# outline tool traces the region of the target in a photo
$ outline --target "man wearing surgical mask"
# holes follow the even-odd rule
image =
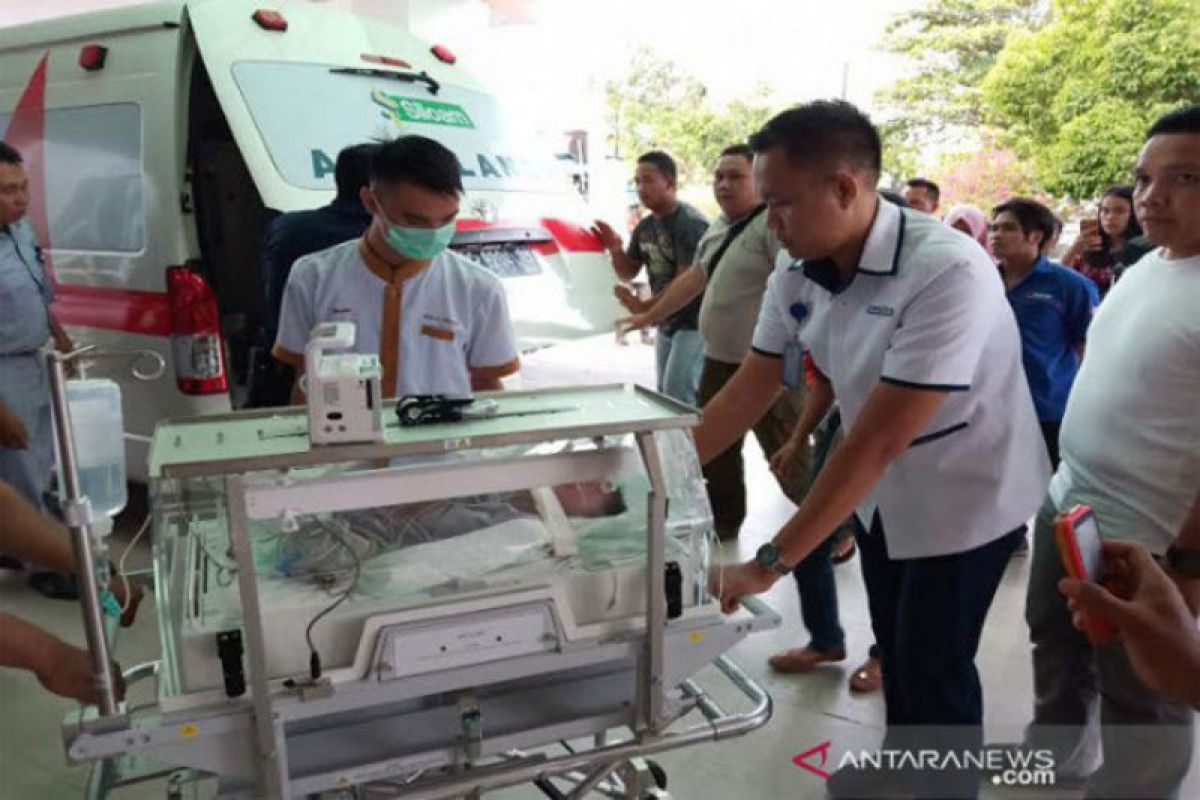
[[[273,357],[303,373],[305,345],[314,326],[328,322],[355,322],[357,330],[354,352],[380,355],[385,397],[413,394],[441,394],[460,397],[480,391],[501,389],[500,379],[519,370],[504,290],[497,276],[447,248],[454,235],[462,192],[461,167],[455,155],[434,139],[407,135],[379,147],[370,161],[370,185],[362,189],[362,202],[373,218],[363,237],[302,258],[295,263],[284,293]],[[303,398],[297,387],[294,392],[297,402]]]

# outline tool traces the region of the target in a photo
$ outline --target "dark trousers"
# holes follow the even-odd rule
[[[889,746],[961,750],[982,748],[983,697],[975,657],[985,619],[1007,564],[1023,533],[1017,529],[990,543],[953,555],[897,560],[889,558],[881,517],[876,513],[870,530],[857,538],[882,670]],[[953,792],[955,796],[975,797],[974,776],[967,774]]]
[[[840,621],[832,551],[839,536],[836,532],[820,544],[795,566],[792,574],[797,586],[802,620],[811,637],[808,646],[816,650],[827,651],[843,648],[846,637]],[[826,463],[839,438],[840,430],[840,414],[836,406],[817,428],[807,482],[809,487]]]
[[[1040,420],[1039,422],[1053,469],[1057,470],[1060,462],[1059,439],[1061,425],[1061,421],[1049,420]]]
[[[733,536],[746,517],[746,493],[742,452],[744,438],[740,438],[703,467],[717,532],[724,536]],[[786,443],[797,422],[803,402],[803,392],[783,394],[752,428],[767,459]],[[708,403],[733,376],[740,366],[705,357],[699,387],[699,401],[702,406]],[[807,447],[798,453],[791,472],[779,484],[785,495],[798,505],[807,487],[810,456]]]

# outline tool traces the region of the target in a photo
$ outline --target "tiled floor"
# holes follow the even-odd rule
[[[737,662],[770,691],[775,703],[774,717],[766,728],[741,739],[665,754],[658,759],[667,769],[673,798],[741,798],[763,800],[824,797],[822,780],[792,764],[792,757],[830,740],[832,751],[877,745],[884,708],[880,696],[856,697],[845,688],[849,671],[865,657],[871,638],[858,562],[853,560],[836,571],[842,620],[849,636],[847,661],[804,676],[774,676],[764,662],[771,652],[805,643],[792,581],[780,581],[765,598],[784,615],[782,629],[750,638],[732,653]],[[66,765],[58,726],[75,705],[44,692],[33,677],[10,670],[0,670],[0,798],[7,800],[78,797],[82,793],[88,767]],[[989,739],[1014,738],[1030,712],[1031,678],[1027,632],[1022,616],[1027,560],[1017,557],[1010,565],[990,615],[978,661],[984,684]],[[570,377],[592,381],[648,379],[653,349],[638,345],[617,349],[609,339],[597,340],[573,355],[544,350],[525,359],[524,387],[566,383]],[[726,558],[747,557],[790,515],[790,504],[780,495],[757,452],[748,461],[752,511],[740,541],[726,547]],[[0,608],[41,624],[69,640],[81,641],[79,614],[75,604],[44,600],[30,591],[16,573],[0,572]],[[157,637],[152,600],[145,605],[134,627],[122,634],[117,653],[125,666],[157,657]],[[1196,758],[1181,798],[1200,798],[1200,758]],[[161,783],[119,793],[121,798],[163,798],[165,789]],[[487,796],[513,799],[543,796],[524,786]],[[1010,798],[1030,796],[1028,792],[1010,790],[990,796]],[[148,553],[141,547],[133,559],[134,566],[145,562]],[[1063,792],[1041,792],[1040,798],[1063,797]]]

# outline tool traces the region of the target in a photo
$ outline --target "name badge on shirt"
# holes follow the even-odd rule
[[[784,347],[783,358],[782,382],[786,388],[794,392],[799,390],[803,384],[804,377],[803,350],[797,341],[792,340]]]

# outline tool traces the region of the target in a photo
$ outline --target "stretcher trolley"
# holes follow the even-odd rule
[[[153,556],[162,658],[127,672],[128,681],[154,677],[155,701],[136,708],[111,702],[65,720],[64,737],[70,760],[95,763],[89,790],[99,796],[134,781],[166,776],[172,797],[473,797],[501,787],[528,784],[547,797],[666,797],[664,773],[648,756],[687,745],[738,736],[764,725],[771,716],[770,696],[723,655],[749,633],[778,627],[780,617],[756,600],[737,616],[723,617],[707,583],[714,541],[712,517],[689,428],[697,423],[696,410],[640,387],[612,385],[487,394],[487,415],[403,424],[389,409],[381,442],[313,446],[303,407],[162,422],[153,436],[150,469]],[[729,714],[694,677],[706,665],[748,699],[745,713]]]

